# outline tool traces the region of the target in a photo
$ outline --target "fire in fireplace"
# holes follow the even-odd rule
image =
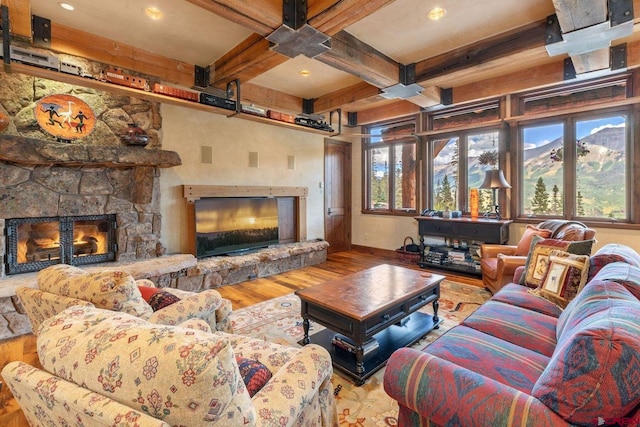
[[[7,241],[6,274],[13,274],[38,271],[51,265],[62,263],[77,265],[111,261],[115,260],[115,253],[116,247],[115,236],[116,222],[115,215],[93,215],[89,216],[57,217],[9,219],[5,221]]]

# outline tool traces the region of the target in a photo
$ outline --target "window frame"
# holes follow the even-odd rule
[[[420,182],[419,168],[420,158],[420,148],[419,139],[416,135],[418,123],[418,116],[411,116],[372,124],[363,127],[363,133],[368,136],[362,137],[362,203],[361,214],[405,216],[415,216],[419,212],[420,204],[420,200],[419,196],[421,187]],[[383,146],[389,150],[389,162],[392,163],[395,158],[395,148],[402,145],[414,145],[415,149],[415,159],[416,163],[414,171],[415,177],[415,193],[413,196],[415,200],[415,209],[395,209],[395,191],[396,186],[394,173],[389,173],[388,185],[389,203],[389,208],[374,209],[370,208],[371,204],[370,183],[371,185],[371,170],[370,170],[372,150]],[[391,128],[407,126],[413,124],[413,131],[409,134],[391,138],[387,140],[382,140],[379,142],[371,142],[372,129],[377,128]],[[388,169],[393,172],[393,165]]]
[[[634,208],[637,196],[633,188],[634,176],[634,160],[638,154],[634,148],[634,124],[637,120],[636,109],[632,104],[620,107],[613,107],[561,114],[555,116],[519,121],[515,130],[516,141],[514,145],[515,163],[513,168],[512,179],[517,186],[513,199],[513,210],[516,214],[514,219],[522,221],[556,219],[574,220],[587,223],[598,224],[612,223],[617,224],[635,224],[634,219],[636,215]],[[578,160],[572,143],[577,140],[575,136],[577,122],[609,117],[626,115],[625,136],[626,140],[625,155],[626,217],[623,219],[581,216],[577,215],[577,168]],[[524,128],[554,123],[563,123],[563,129],[563,193],[563,215],[537,215],[524,213],[525,204],[524,193],[523,173],[524,155]]]

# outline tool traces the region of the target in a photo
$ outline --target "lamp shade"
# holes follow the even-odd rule
[[[485,172],[486,173],[484,181],[478,188],[487,189],[511,188],[510,184],[506,180],[502,170],[492,169]]]

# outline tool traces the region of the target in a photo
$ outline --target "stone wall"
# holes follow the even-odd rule
[[[5,129],[0,129],[3,155],[12,149],[9,143],[16,143],[15,138],[38,142],[14,147],[10,161],[0,159],[0,221],[9,218],[116,214],[117,227],[117,260],[128,261],[160,256],[165,252],[160,240],[161,220],[159,170],[152,162],[137,162],[130,159],[161,152],[161,118],[158,104],[130,97],[19,74],[6,74],[0,70],[0,114],[10,119]],[[64,144],[38,126],[35,111],[38,101],[47,95],[73,95],[91,106],[95,126],[92,133]],[[149,143],[145,148],[127,146],[120,136],[126,134],[129,123],[137,123],[149,135]],[[123,164],[114,164],[113,157],[125,158]],[[0,252],[4,258],[6,246],[3,241]],[[25,157],[24,161],[16,160],[19,154]],[[0,275],[4,275],[4,264]]]

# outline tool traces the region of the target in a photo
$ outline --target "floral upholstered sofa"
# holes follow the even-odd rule
[[[460,324],[422,350],[404,348],[392,353],[384,375],[384,390],[399,403],[399,422],[401,426],[533,426],[537,427],[618,425],[640,425],[640,256],[629,247],[613,244],[604,246],[592,256],[568,255],[553,249],[548,255],[548,271],[542,283],[531,289],[526,277],[524,285],[512,283],[505,286]],[[577,285],[574,291],[556,294],[550,301],[544,293],[563,288],[557,285],[569,277],[569,286]],[[558,297],[571,296],[565,305]],[[548,282],[554,286],[545,289]]]
[[[233,332],[229,316],[232,310],[231,301],[224,299],[216,290],[208,290],[198,293],[170,288],[156,288],[152,281],[144,279],[135,280],[129,272],[115,270],[111,271],[88,272],[76,267],[64,264],[57,264],[41,270],[37,275],[37,289],[26,287],[17,288],[16,292],[29,318],[33,332],[37,333],[40,323],[67,308],[78,305],[96,307],[130,314],[158,324],[177,325],[190,319],[202,319],[214,330]]]
[[[153,324],[132,315],[84,306],[75,306],[43,321],[37,333],[37,348],[42,370],[19,361],[8,363],[1,374],[32,426],[182,426],[189,427],[212,426],[338,426],[331,380],[332,366],[329,354],[317,345],[293,348],[232,334]]]

